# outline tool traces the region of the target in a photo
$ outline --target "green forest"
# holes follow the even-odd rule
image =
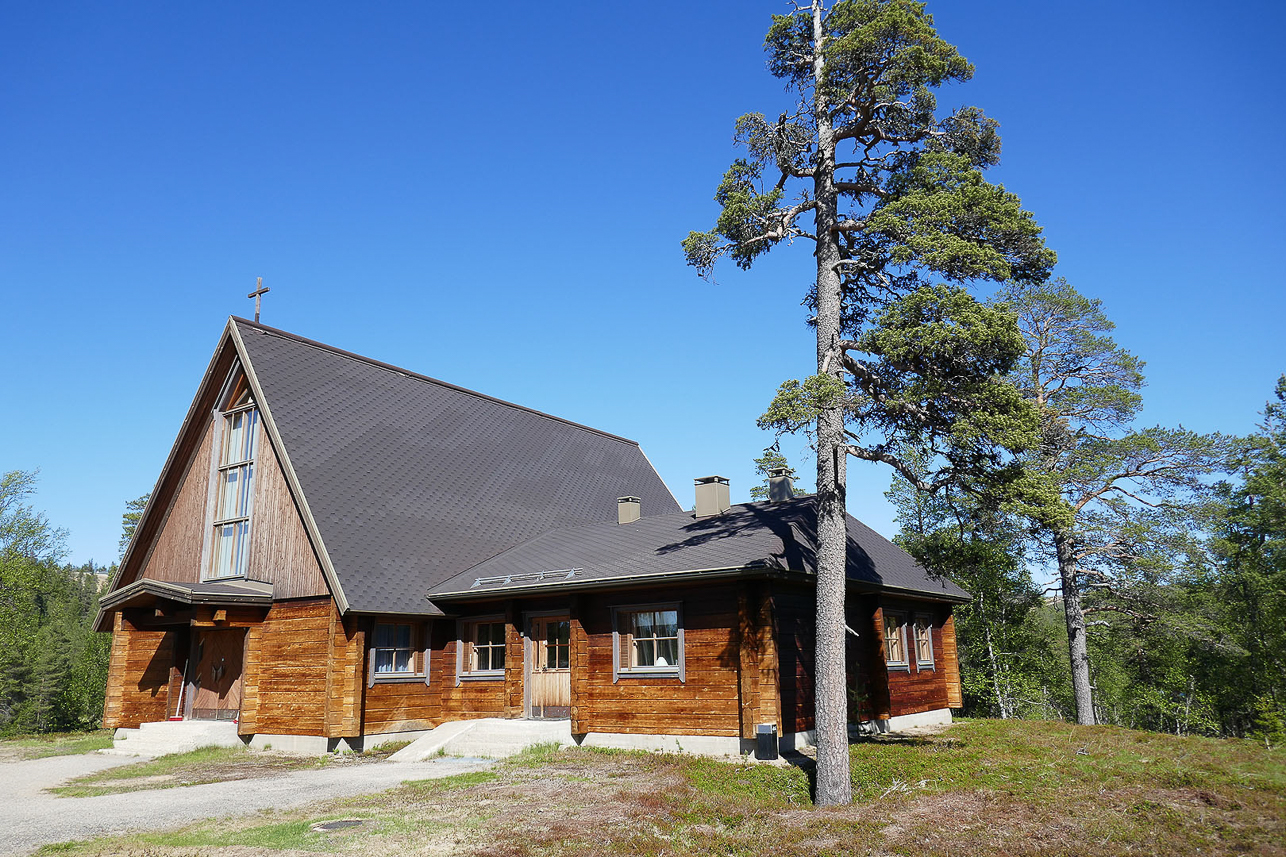
[[[0,736],[95,729],[101,723],[111,639],[110,634],[93,631],[99,597],[116,566],[64,563],[66,531],[53,525],[32,503],[38,476],[35,472],[11,471],[0,476]],[[127,543],[142,507],[137,499],[127,504],[121,544]]]

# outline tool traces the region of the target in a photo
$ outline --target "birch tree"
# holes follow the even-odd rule
[[[817,464],[817,631],[815,675],[818,754],[816,797],[818,805],[844,804],[852,798],[847,753],[844,635],[846,456],[890,464],[920,490],[940,488],[996,454],[990,430],[1011,435],[1016,447],[1030,430],[1021,405],[996,384],[976,383],[977,372],[989,377],[1006,360],[1002,319],[972,305],[958,285],[975,280],[1043,279],[1054,260],[1034,220],[1013,194],[984,180],[982,171],[999,160],[997,123],[972,106],[940,115],[933,89],[971,78],[974,69],[955,47],[939,37],[924,4],[910,0],[812,0],[774,18],[765,41],[768,68],[798,100],[774,120],[752,112],[735,121],[735,140],[747,153],[733,162],[715,193],[720,212],[713,230],[690,233],[683,243],[687,261],[707,277],[723,256],[745,269],[773,247],[802,240],[813,249],[816,279],[808,297],[816,333],[816,376],[784,385],[765,422],[786,431],[811,419]],[[910,432],[918,424],[943,443],[931,472],[916,470],[881,431]],[[949,334],[961,327],[961,312],[973,326],[968,348],[956,355]],[[929,341],[917,337],[917,316],[929,321]],[[986,426],[985,399],[1001,408]],[[931,362],[946,357],[945,370]],[[892,328],[902,336],[881,336]]]
[[[1139,613],[1129,598],[1130,576],[1145,568],[1161,566],[1187,542],[1187,523],[1195,512],[1194,499],[1207,491],[1206,478],[1224,468],[1230,449],[1228,438],[1159,426],[1136,430],[1132,426],[1142,407],[1143,363],[1109,337],[1113,326],[1098,301],[1084,297],[1062,278],[1043,285],[1007,288],[999,299],[1016,312],[1027,348],[1013,379],[1016,385],[1041,413],[1041,444],[1028,464],[1058,487],[1063,514],[1046,515],[1037,523],[1053,553],[1064,610],[1077,722],[1085,725],[1096,723],[1085,615],[1100,609]]]

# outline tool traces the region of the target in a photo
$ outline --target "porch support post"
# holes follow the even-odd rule
[[[520,627],[522,614],[516,601],[511,600],[506,603],[505,612],[506,641],[505,662],[504,718],[519,719],[525,717],[524,704],[524,674],[526,670],[525,629]]]
[[[585,695],[589,689],[588,674],[587,640],[581,620],[582,600],[580,596],[574,594],[569,601],[569,634],[570,644],[569,657],[570,679],[570,729],[573,734],[583,734],[589,731],[588,700]]]

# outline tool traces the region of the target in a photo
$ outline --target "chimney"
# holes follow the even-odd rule
[[[639,520],[641,516],[641,502],[640,498],[631,496],[627,496],[618,498],[618,524],[623,525]]]
[[[695,480],[696,514],[697,518],[712,516],[727,511],[730,507],[728,479],[717,475],[699,478]]]
[[[790,467],[778,467],[769,470],[769,498],[771,502],[781,502],[792,499],[794,495]]]

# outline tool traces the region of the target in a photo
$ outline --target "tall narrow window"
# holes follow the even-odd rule
[[[886,611],[883,616],[884,627],[886,663],[890,668],[909,669],[905,633],[905,618],[900,614]]]
[[[934,658],[932,638],[932,617],[925,615],[916,615],[915,620],[915,627],[917,667],[923,669],[932,669],[934,665]]]
[[[234,394],[234,403],[225,413],[218,470],[216,475],[217,491],[214,526],[214,545],[211,578],[243,577],[246,573],[253,499],[254,460],[256,455],[258,415],[248,390],[241,390],[239,396]]]

